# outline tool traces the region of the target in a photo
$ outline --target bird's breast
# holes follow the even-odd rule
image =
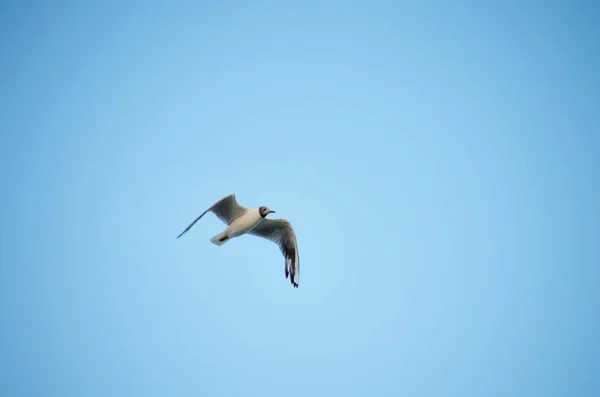
[[[248,232],[258,225],[263,219],[257,210],[249,210],[243,215],[237,219],[229,225],[227,234],[231,237],[236,237]]]

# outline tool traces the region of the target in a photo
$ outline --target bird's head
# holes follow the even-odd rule
[[[259,213],[263,219],[264,218],[269,214],[272,213],[274,213],[276,212],[272,210],[265,206],[261,206],[259,209]]]

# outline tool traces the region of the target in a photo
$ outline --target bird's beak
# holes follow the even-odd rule
[[[275,211],[274,210],[270,210],[269,213],[275,213]]]

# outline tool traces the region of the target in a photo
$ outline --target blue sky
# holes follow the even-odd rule
[[[0,396],[163,396],[186,395],[331,396],[597,396],[600,391],[599,204],[600,100],[598,6],[585,2],[391,2],[52,2],[4,2],[0,7],[1,134],[0,159],[4,190],[0,200]],[[181,239],[175,239],[188,223],[219,198],[231,192],[245,206],[267,205],[292,222],[298,236],[301,266],[300,287],[294,290],[284,275],[284,259],[273,243],[247,235],[218,248],[207,241],[224,226],[210,213]]]

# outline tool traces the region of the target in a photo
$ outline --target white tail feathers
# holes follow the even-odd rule
[[[229,239],[229,238],[225,232],[221,232],[209,240],[214,244],[220,246],[226,243]]]

